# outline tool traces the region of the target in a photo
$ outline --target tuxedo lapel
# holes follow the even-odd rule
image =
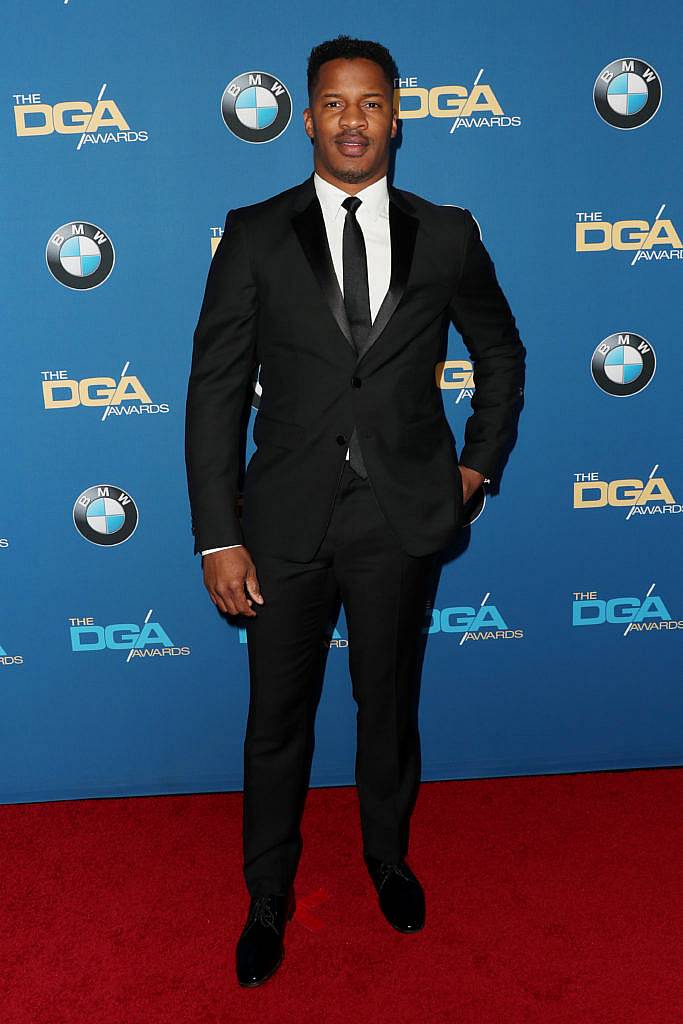
[[[364,358],[368,351],[377,340],[386,327],[404,294],[412,262],[419,219],[406,211],[404,202],[395,189],[390,188],[389,212],[391,244],[391,272],[389,288],[376,315],[359,359]]]
[[[335,321],[354,352],[356,351],[341,292],[330,253],[322,211],[311,176],[302,185],[296,204],[297,210],[292,218],[291,223]],[[389,213],[391,244],[391,271],[389,288],[375,317],[359,358],[363,358],[385,329],[404,294],[412,262],[419,219],[412,213],[412,207],[397,189],[389,187]]]
[[[322,211],[311,179],[312,196],[306,206],[292,218],[292,225],[334,318],[355,353],[355,346],[342,295],[331,258]]]

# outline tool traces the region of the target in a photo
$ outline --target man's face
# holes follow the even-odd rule
[[[390,151],[390,141],[397,133],[397,119],[393,107],[393,91],[378,64],[365,58],[339,58],[324,63],[320,68],[309,107],[303,113],[306,133],[314,142],[314,161],[316,172],[334,183],[367,186],[387,174]]]

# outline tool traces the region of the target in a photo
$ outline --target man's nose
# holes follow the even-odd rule
[[[362,108],[358,105],[350,104],[344,108],[340,120],[340,124],[345,127],[350,127],[357,128],[367,123],[366,115]]]

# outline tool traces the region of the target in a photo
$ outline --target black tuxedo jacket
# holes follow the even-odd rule
[[[447,420],[435,376],[436,364],[445,357],[448,322],[452,319],[464,339],[473,361],[475,391],[459,460],[492,479],[497,474],[514,434],[523,394],[525,349],[474,219],[467,209],[437,205],[390,185],[391,279],[362,356],[357,357],[329,250],[322,213],[311,176],[302,183],[258,204],[230,210],[211,264],[194,338],[186,408],[186,461],[195,551],[236,543],[303,562],[312,558],[325,532],[352,429],[356,426],[369,479],[378,503],[406,552],[415,556],[432,553],[448,544],[462,519],[462,489],[455,441]],[[246,392],[259,363],[262,395],[252,434],[257,447],[245,471],[241,519],[236,508]]]

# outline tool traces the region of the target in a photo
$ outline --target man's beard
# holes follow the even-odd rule
[[[340,169],[334,168],[333,171],[335,177],[344,182],[350,184],[356,184],[368,179],[374,173],[373,169]]]

